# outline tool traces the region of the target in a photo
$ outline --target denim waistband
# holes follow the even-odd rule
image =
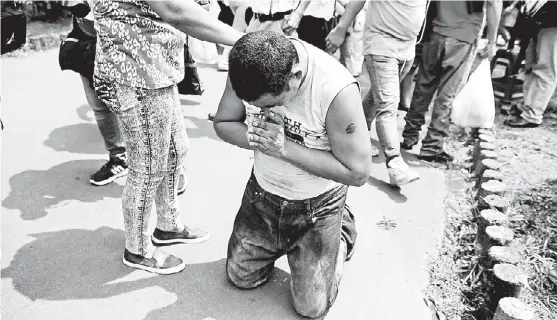
[[[299,200],[295,200],[287,199],[269,192],[263,189],[259,184],[252,170],[252,173],[249,182],[255,189],[258,196],[264,199],[277,206],[288,207],[293,209],[298,208],[304,208],[310,211],[321,206],[329,201],[340,193],[346,194],[348,187],[345,185],[341,185],[325,192],[315,197],[307,199]]]

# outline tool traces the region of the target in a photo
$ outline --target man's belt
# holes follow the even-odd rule
[[[274,21],[278,21],[284,19],[284,17],[292,13],[292,9],[288,11],[284,12],[279,12],[272,14],[268,15],[264,14],[254,13],[254,17],[261,22]]]

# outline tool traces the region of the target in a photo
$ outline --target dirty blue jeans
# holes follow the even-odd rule
[[[370,90],[364,98],[362,103],[369,131],[372,121],[376,118],[376,130],[382,149],[385,154],[387,161],[397,156],[400,156],[400,145],[397,121],[397,112],[400,99],[400,83],[412,67],[414,60],[402,60],[395,58],[378,55],[366,55],[364,60],[370,79]]]
[[[344,261],[351,258],[357,236],[353,216],[345,203],[347,186],[340,186],[317,197],[305,200],[288,200],[263,190],[252,173],[247,184],[228,245],[228,252],[226,272],[229,280],[238,287],[247,289],[256,287],[266,282],[270,277],[276,260],[286,254],[291,271],[291,289],[295,310],[303,316],[315,318],[325,314],[336,298]]]
[[[188,139],[181,109],[177,86],[172,86],[159,89],[144,89],[115,84],[99,79],[95,79],[95,88],[100,98],[114,113],[120,121],[121,129],[127,149],[129,172],[123,194],[122,204],[124,216],[126,248],[131,253],[144,256],[152,249],[151,236],[148,224],[153,202],[156,206],[157,216],[157,228],[166,231],[174,231],[182,227],[177,198],[177,177],[188,148]]]
[[[451,107],[454,99],[468,80],[470,69],[473,61],[476,45],[461,41],[432,32],[430,40],[423,45],[422,60],[419,68],[410,109],[405,118],[406,124],[402,135],[406,144],[413,145],[418,142],[421,128],[425,123],[425,117],[435,92],[438,91],[433,107],[432,117],[427,134],[422,143],[421,155],[430,156],[438,154],[443,151],[444,140],[449,132]]]

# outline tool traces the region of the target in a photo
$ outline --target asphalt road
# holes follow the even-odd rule
[[[188,161],[189,188],[180,199],[183,220],[188,224],[209,229],[212,238],[204,244],[175,246],[168,249],[190,263],[182,273],[170,276],[157,276],[128,268],[121,263],[124,241],[121,196],[125,178],[105,187],[92,187],[88,177],[102,165],[107,157],[91,111],[87,105],[78,75],[69,71],[60,72],[57,61],[57,49],[17,58],[2,58],[2,118],[6,127],[1,134],[2,254],[1,269],[2,319],[185,319],[189,320],[298,319],[290,303],[288,266],[284,257],[278,261],[272,281],[259,289],[246,291],[233,288],[226,280],[224,269],[227,242],[253,160],[251,153],[219,141],[207,119],[207,113],[215,110],[223,89],[226,75],[211,68],[202,68],[200,72],[207,90],[203,97],[183,97],[182,102],[191,143]],[[430,320],[431,316],[422,300],[422,292],[428,282],[427,261],[441,235],[445,184],[443,172],[415,160],[413,153],[404,155],[422,176],[422,180],[398,190],[390,188],[383,158],[375,159],[368,183],[364,187],[350,189],[348,201],[355,213],[359,234],[355,256],[345,267],[338,298],[327,318],[342,320],[368,319],[395,320],[403,319]],[[377,224],[383,221],[390,221],[397,224],[388,230]]]

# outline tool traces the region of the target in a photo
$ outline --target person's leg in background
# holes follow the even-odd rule
[[[400,84],[400,100],[398,110],[407,112],[410,106],[414,89],[414,82],[417,72],[417,70],[421,62],[422,48],[423,45],[420,43],[416,44],[415,57],[411,68],[406,75],[402,80]]]
[[[371,102],[369,98],[364,99],[364,110],[368,110],[366,117],[369,127],[372,120],[376,119],[376,128],[381,147],[386,158],[386,164],[389,172],[390,182],[392,186],[401,186],[419,179],[419,175],[415,171],[411,170],[401,157],[400,150],[400,145],[397,121],[397,111],[400,99],[400,81],[405,77],[412,65],[412,60],[406,61],[390,57],[377,55],[365,55],[365,63],[370,79],[370,93],[373,99]]]
[[[456,96],[468,80],[471,67],[474,61],[476,48],[476,44],[471,44],[446,37],[444,43],[442,66],[440,77],[440,86],[433,107],[432,117],[426,136],[423,140],[419,158],[426,161],[432,161],[444,163],[451,162],[453,158],[443,150],[444,140],[448,135],[450,124],[450,113],[452,104]]]
[[[356,78],[362,71],[364,61],[363,52],[363,32],[358,33],[354,29],[356,22],[362,13],[361,11],[356,18],[356,20],[349,29],[344,42],[339,49],[339,60],[348,70]],[[370,89],[364,97],[362,102],[368,128],[370,132],[373,119],[371,111],[371,107],[373,104],[373,95]],[[380,153],[379,149],[372,143],[370,143],[372,155],[374,157],[378,156]],[[365,18],[365,14],[361,17]]]
[[[372,111],[371,112],[372,108],[374,102],[371,88],[370,88],[367,93],[364,97],[362,101],[362,102],[364,113],[366,119],[368,131],[372,130],[371,129],[372,123],[374,119],[373,120]],[[373,157],[379,156],[380,152],[378,148],[371,142],[371,137],[370,139],[370,144],[371,148],[372,156]]]
[[[91,176],[90,183],[97,186],[102,186],[110,183],[120,177],[125,176],[128,172],[128,166],[126,162],[126,150],[124,144],[117,117],[98,97],[92,85],[92,81],[81,74],[81,78],[88,103],[93,111],[100,133],[104,141],[106,149],[109,153],[109,161],[104,165],[96,173]]]
[[[239,31],[245,32],[248,25],[246,21],[246,12],[248,8],[247,6],[236,6],[232,3],[230,3],[230,8],[233,14],[232,27]],[[231,47],[225,46],[222,53],[219,58],[219,61],[216,68],[220,71],[228,71],[228,58]]]
[[[405,126],[402,135],[404,141],[400,144],[402,149],[409,150],[418,143],[422,127],[425,123],[425,117],[434,95],[438,88],[440,81],[437,74],[442,62],[444,37],[433,33],[430,40],[423,45],[422,58],[419,65],[410,107],[405,117]]]
[[[400,100],[398,110],[407,112],[411,103],[414,86],[414,79],[416,74],[417,66],[419,62],[415,62],[414,65],[407,74],[402,80],[400,84]]]
[[[348,30],[348,33],[343,44],[340,46],[340,61],[349,71],[354,77],[358,77],[362,71],[364,62],[363,47],[363,30],[365,22],[365,11],[362,11],[356,16],[355,20]]]
[[[524,85],[524,104],[518,106],[521,112],[520,117],[507,121],[506,124],[512,127],[519,127],[526,128],[539,126],[542,122],[544,113],[557,87],[557,27],[540,29],[536,40],[530,43],[527,53],[527,65],[532,67],[526,73]]]

